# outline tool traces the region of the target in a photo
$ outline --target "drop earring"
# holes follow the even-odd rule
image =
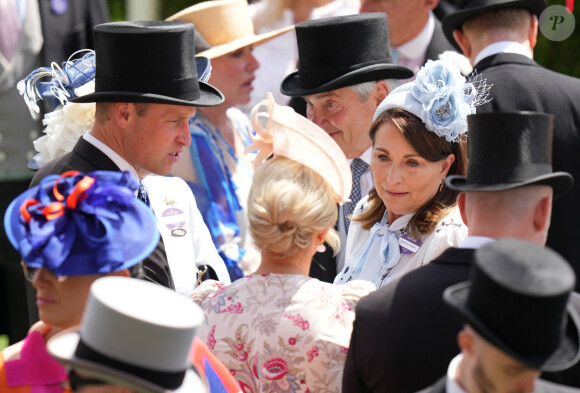
[[[439,188],[439,192],[441,192],[444,186],[444,184],[445,178],[442,178],[441,183]]]
[[[326,250],[326,248],[324,244],[322,242],[321,244],[317,246],[316,251],[320,253],[324,253]]]

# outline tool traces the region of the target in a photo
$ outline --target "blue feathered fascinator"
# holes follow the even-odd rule
[[[86,49],[73,53],[67,61],[63,62],[61,66],[54,62],[48,67],[42,67],[35,70],[17,84],[17,88],[24,99],[34,119],[38,119],[40,115],[40,110],[37,103],[38,100],[43,100],[48,102],[52,111],[59,105],[63,105],[72,99],[90,93],[94,91],[95,65],[95,52],[91,50]],[[82,54],[80,58],[74,58]]]
[[[157,245],[160,237],[153,214],[148,206],[135,197],[134,192],[138,185],[128,172],[95,171],[86,175],[77,171],[70,171],[60,175],[50,175],[43,179],[39,185],[24,192],[9,205],[4,218],[5,229],[11,244],[18,250],[29,267],[47,269],[59,276],[104,274],[125,269],[137,264],[150,254]]]

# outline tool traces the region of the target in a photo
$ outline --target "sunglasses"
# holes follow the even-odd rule
[[[98,379],[88,378],[81,376],[73,369],[68,371],[69,385],[72,391],[75,392],[79,390],[84,386],[91,385],[102,385],[107,384],[110,382],[103,381]]]
[[[25,277],[27,281],[32,282],[34,278],[35,274],[41,268],[37,268],[26,266],[25,262],[21,261],[21,265],[23,270],[24,277]],[[47,269],[50,274],[54,275],[57,277],[57,281],[60,282],[64,282],[67,278],[67,276],[59,276]]]

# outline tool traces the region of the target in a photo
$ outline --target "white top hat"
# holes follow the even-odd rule
[[[191,366],[188,356],[196,332],[203,320],[203,311],[191,301],[166,288],[146,281],[121,277],[105,277],[95,281],[92,285],[80,328],[67,330],[48,341],[48,351],[58,361],[73,368],[89,373],[99,379],[141,391],[160,392],[207,392],[206,386]]]

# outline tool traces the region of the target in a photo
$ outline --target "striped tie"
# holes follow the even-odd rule
[[[350,223],[350,219],[348,218],[353,212],[356,205],[361,199],[361,192],[360,183],[361,177],[368,167],[368,164],[361,159],[357,158],[352,161],[351,165],[352,179],[352,189],[350,197],[351,202],[348,202],[343,205],[344,223],[347,234]]]

